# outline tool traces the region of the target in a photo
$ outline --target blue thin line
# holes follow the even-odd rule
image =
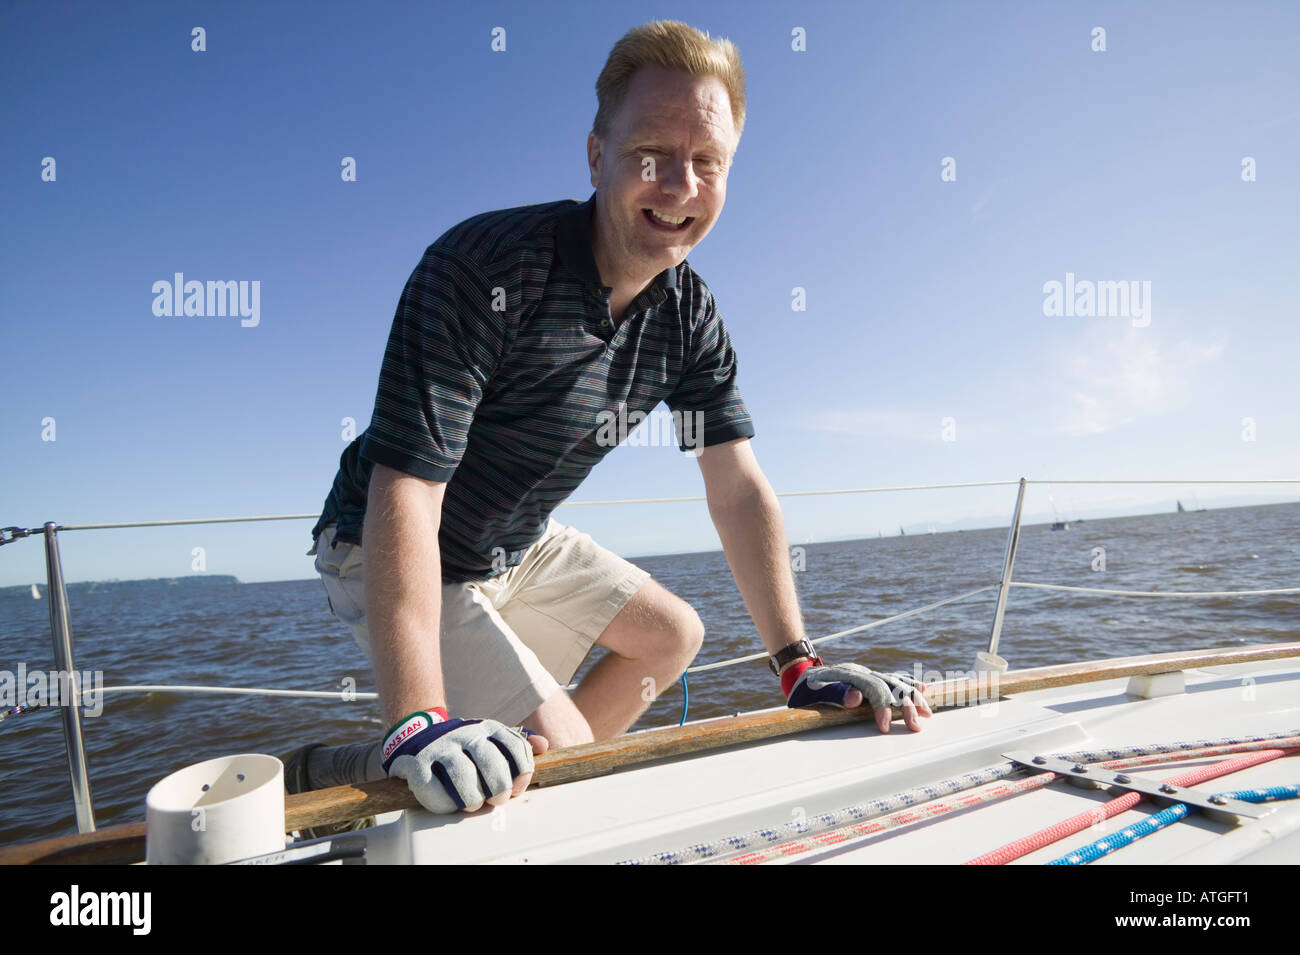
[[[1171,806],[1115,833],[1051,861],[1045,865],[1086,865],[1159,830],[1187,816],[1197,808],[1183,803],[1176,803]],[[1277,786],[1217,793],[1217,796],[1253,803],[1260,803],[1300,797],[1300,785],[1290,784]]]

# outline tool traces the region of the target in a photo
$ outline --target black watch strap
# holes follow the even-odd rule
[[[821,662],[813,645],[806,639],[802,639],[798,642],[787,646],[771,656],[769,660],[769,666],[773,673],[779,675],[782,668],[787,664],[802,657],[807,657],[819,663]]]

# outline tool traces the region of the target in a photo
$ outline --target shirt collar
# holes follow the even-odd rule
[[[575,205],[561,213],[557,228],[557,248],[562,261],[583,281],[596,286],[603,291],[610,291],[609,287],[603,285],[594,257],[591,224],[595,211],[595,191],[587,201]],[[650,284],[649,289],[653,294],[653,303],[658,304],[665,300],[669,292],[678,293],[677,267],[664,269]]]

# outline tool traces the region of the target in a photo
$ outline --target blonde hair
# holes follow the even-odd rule
[[[738,143],[746,113],[745,77],[738,48],[726,38],[712,39],[707,35],[680,21],[653,21],[629,30],[613,47],[596,82],[598,105],[592,132],[603,139],[608,136],[613,120],[622,104],[634,74],[643,67],[656,66],[685,72],[697,77],[714,76],[721,80],[728,93]]]

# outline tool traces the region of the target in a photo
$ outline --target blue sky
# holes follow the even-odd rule
[[[777,491],[1019,478],[1255,478],[1300,476],[1297,303],[1300,299],[1300,9],[1293,4],[445,3],[312,4],[201,3],[19,4],[1,10],[0,323],[4,354],[0,526],[318,512],[345,444],[343,418],[368,423],[384,344],[402,286],[427,244],[460,219],[490,209],[590,195],[584,144],[595,110],[594,81],[611,46],[627,28],[654,18],[679,19],[738,43],[748,72],[748,116],[720,222],[688,259],[713,289],[740,358],[740,385],[756,422],[755,453]],[[68,580],[184,575],[202,546],[208,571],[259,581],[312,576],[307,521],[282,524],[67,534],[62,544]],[[1015,492],[999,488],[794,500],[785,508],[792,543],[974,518],[1005,524]],[[559,509],[557,514],[628,556],[717,547],[702,504]],[[620,447],[593,472],[574,500],[702,494],[698,467],[672,447]],[[188,279],[260,282],[259,324],[245,328],[238,317],[156,317],[152,285],[179,272]],[[1036,488],[1027,509],[1100,513],[1171,508],[1174,497],[1245,501],[1250,491],[1197,487]],[[1044,315],[1045,284],[1132,281],[1150,292],[1145,315]],[[33,541],[0,550],[0,585],[44,579],[40,545]],[[1295,486],[1257,490],[1260,500],[1295,500]],[[342,158],[356,158],[357,182],[341,181]],[[206,29],[206,52],[191,50],[193,27]],[[492,28],[505,28],[506,50],[492,51]],[[793,288],[805,289],[806,311],[792,310]],[[806,32],[806,51],[792,50],[793,29]]]

